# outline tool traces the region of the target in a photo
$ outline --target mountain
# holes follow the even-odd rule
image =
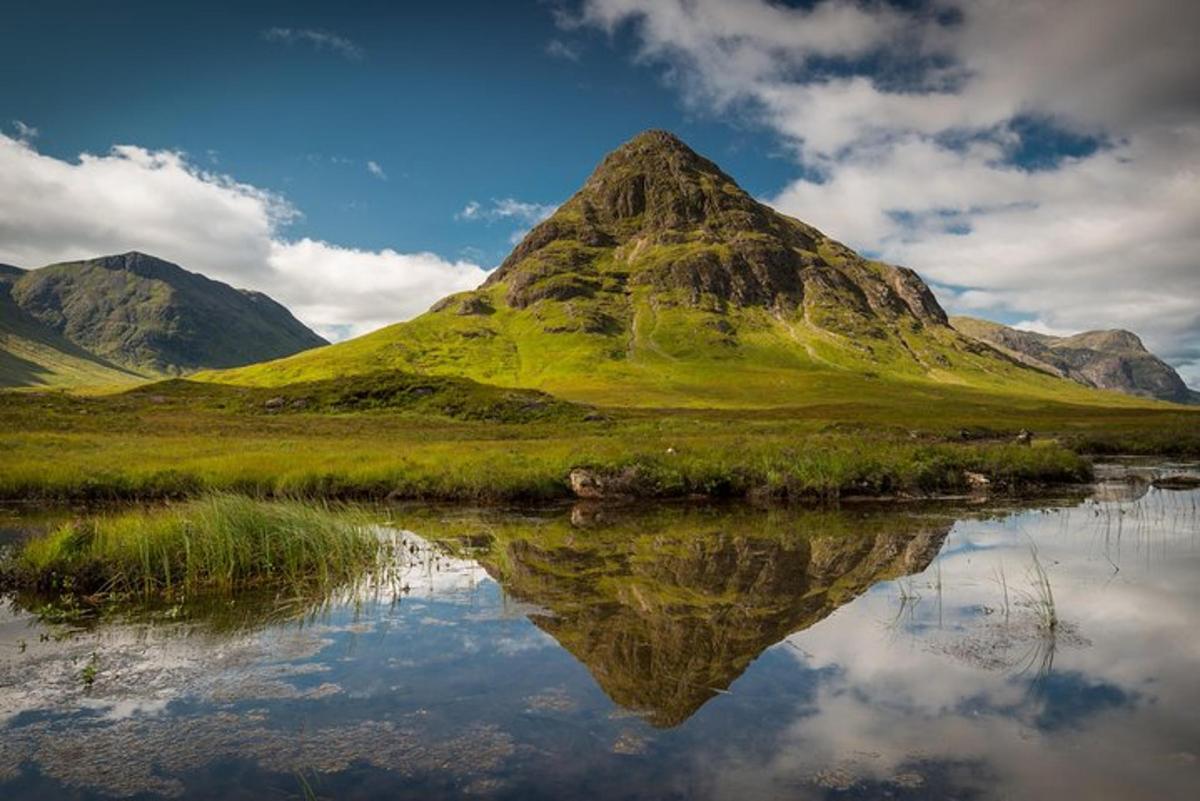
[[[790,635],[814,625],[879,582],[923,571],[940,549],[953,521],[871,513],[846,516],[818,511],[769,522],[750,514],[671,510],[612,523],[575,514],[569,528],[559,520],[513,523],[491,519],[468,533],[466,554],[478,561],[512,598],[535,606],[529,619],[583,663],[613,702],[643,715],[656,728],[679,726],[712,698],[726,691],[762,652]]]
[[[26,313],[10,296],[13,282],[25,275],[25,270],[0,263],[0,387],[19,386],[43,386],[93,384],[116,384],[138,379],[139,375],[99,358],[74,344]]]
[[[7,385],[99,382],[160,374],[179,374],[203,368],[232,367],[281,357],[327,343],[266,295],[237,289],[144,253],[131,252],[121,255],[57,264],[29,271],[8,267],[0,271],[0,300],[3,304],[4,363],[10,365],[0,375]]]
[[[1033,369],[953,329],[927,285],[912,270],[865,258],[813,228],[757,202],[720,169],[669,133],[649,130],[606,156],[582,187],[549,218],[534,228],[479,289],[445,298],[420,317],[350,341],[267,364],[204,376],[212,380],[254,384],[280,384],[383,369],[456,374],[499,385],[537,387],[570,399],[624,405],[780,406],[912,393],[915,389],[959,388],[1099,402],[1092,394]]]
[[[1145,348],[1139,337],[1126,330],[1089,331],[1065,337],[1054,336],[1010,328],[1001,324],[969,317],[954,317],[950,323],[960,332],[987,343],[1029,365],[1090,387],[1113,390],[1132,395],[1184,403],[1200,403],[1200,394],[1189,389],[1174,369]]]

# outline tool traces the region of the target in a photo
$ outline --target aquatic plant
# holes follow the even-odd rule
[[[94,683],[99,670],[99,657],[97,653],[93,652],[88,662],[80,673],[80,679],[84,686],[90,688]]]
[[[1002,560],[994,571],[995,580],[1001,589],[1002,595],[1002,608],[1006,624],[1010,618],[1010,596],[1008,584]]]
[[[1030,605],[1037,616],[1039,627],[1048,634],[1052,634],[1058,629],[1059,621],[1053,591],[1049,577],[1039,557],[1038,548],[1031,542],[1030,547],[1032,563],[1030,571],[1030,578],[1032,590],[1029,594]]]
[[[354,578],[381,556],[382,541],[364,518],[347,510],[292,501],[264,501],[227,494],[212,494],[190,502],[161,508],[99,516],[70,522],[30,540],[12,557],[7,568],[8,582],[18,587],[73,595],[112,594],[141,596],[185,596],[204,591],[226,591],[270,584],[286,587],[325,586]]]

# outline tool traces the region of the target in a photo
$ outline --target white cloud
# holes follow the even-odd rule
[[[348,38],[325,31],[310,29],[298,29],[283,27],[274,27],[264,31],[262,35],[264,40],[289,44],[302,43],[307,44],[320,51],[327,50],[353,61],[362,60],[365,54],[361,47]]]
[[[551,216],[557,209],[557,205],[532,203],[510,198],[494,199],[486,206],[474,200],[468,202],[461,211],[455,215],[456,219],[470,221],[482,221],[489,224],[499,221],[510,221],[520,224],[510,233],[509,244],[516,245],[527,235],[533,226]]]
[[[1012,324],[1012,327],[1016,329],[1041,334],[1053,336],[1068,336],[1074,332],[1069,330],[1054,328],[1041,319],[1032,319],[1028,320],[1023,320]]]
[[[295,242],[273,241],[268,262],[276,275],[279,287],[288,287],[279,297],[305,320],[314,320],[319,331],[327,335],[356,336],[417,314],[445,295],[475,288],[487,275],[478,265],[464,261],[449,262],[432,253],[400,253],[393,250],[369,251],[342,247],[305,238]]]
[[[447,261],[432,253],[400,253],[392,250],[364,251],[309,239],[289,242],[281,233],[301,213],[281,196],[222,175],[200,170],[181,153],[118,145],[105,155],[81,155],[78,164],[42,155],[25,143],[0,134],[0,261],[27,267],[134,250],[151,253],[232,285],[264,291],[289,307],[300,319],[321,332],[336,335],[358,334],[415,315],[446,294],[475,287],[487,274],[481,267],[466,261]]]
[[[533,203],[510,198],[494,199],[486,206],[474,200],[468,202],[455,218],[463,220],[492,222],[504,220],[514,220],[532,225],[549,217],[556,211],[558,205]]]
[[[578,47],[556,38],[548,42],[545,48],[545,52],[552,57],[574,62],[579,62],[581,58],[581,53]]]
[[[1051,5],[1037,0],[942,0],[931,13],[906,14],[885,5],[829,0],[804,11],[758,0],[736,4],[710,0],[586,0],[572,23],[611,31],[631,24],[640,42],[639,59],[666,66],[665,76],[692,109],[751,116],[778,133],[810,176],[790,183],[771,202],[858,248],[910,265],[937,284],[947,307],[979,314],[1019,314],[1055,330],[1119,327],[1132,328],[1195,383],[1200,374],[1200,62],[1195,56],[1194,32],[1200,25],[1200,5],[1161,0],[1069,0]],[[1015,167],[1010,155],[1023,143],[1015,118],[1049,119],[1057,128],[1108,143],[1095,152],[1035,170]]]
[[[388,179],[387,175],[383,168],[376,162],[372,160],[368,160],[366,163],[367,169],[370,174],[375,177],[385,181]]]
[[[13,127],[16,132],[18,140],[27,142],[38,137],[40,132],[38,128],[29,125],[18,119],[14,119],[12,122]]]

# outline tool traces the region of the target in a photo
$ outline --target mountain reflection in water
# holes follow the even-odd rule
[[[0,796],[6,799],[143,797],[502,798],[999,798],[1067,795],[1104,799],[1189,797],[1200,782],[1200,645],[1200,492],[1169,492],[1126,480],[1099,487],[1092,499],[1045,504],[1045,508],[861,507],[816,511],[668,506],[643,511],[580,507],[567,511],[519,512],[404,508],[380,512],[406,555],[387,571],[314,598],[259,593],[73,618],[32,598],[11,598],[0,616]],[[1053,587],[1053,627],[1036,589],[1035,559]],[[53,516],[17,519],[9,531],[42,525]]]
[[[762,651],[792,633],[809,627],[877,582],[923,570],[936,555],[953,521],[881,514],[728,512],[720,515],[676,511],[607,522],[577,508],[570,527],[558,520],[537,527],[492,525],[488,537],[474,539],[473,555],[513,597],[545,609],[529,618],[587,666],[601,688],[616,704],[643,713],[654,726],[669,727],[682,723],[715,694],[724,692]]]

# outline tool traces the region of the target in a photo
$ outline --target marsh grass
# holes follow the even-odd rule
[[[1032,589],[1028,594],[1030,605],[1037,617],[1039,628],[1048,635],[1052,636],[1058,630],[1059,620],[1053,590],[1049,577],[1040,559],[1037,547],[1031,543],[1030,550],[1032,564],[1029,573],[1030,581]]]
[[[625,477],[630,494],[642,497],[740,497],[752,492],[759,497],[791,500],[965,491],[964,472],[985,472],[998,490],[1044,483],[1075,483],[1091,476],[1086,460],[1051,443],[1028,448],[999,443],[932,443],[865,436],[766,432],[734,435],[705,427],[672,433],[631,426],[627,430],[527,438],[437,438],[435,433],[396,441],[383,432],[336,438],[297,435],[247,436],[234,445],[225,437],[145,436],[135,432],[94,436],[19,434],[0,477],[0,497],[53,500],[93,500],[182,498],[214,491],[263,496],[333,499],[431,499],[482,502],[565,498],[571,495],[567,477],[576,466]]]
[[[1002,609],[1006,625],[1010,620],[1010,595],[1008,581],[1002,560],[994,570],[994,579],[1002,592]]]
[[[1176,407],[1110,409],[998,399],[961,392],[948,397],[922,392],[797,397],[809,405],[757,409],[607,408],[585,415],[580,407],[508,390],[465,396],[455,385],[400,377],[266,390],[182,381],[162,382],[114,396],[0,392],[0,499],[74,501],[179,499],[215,491],[260,496],[336,499],[429,499],[480,502],[569,498],[568,474],[576,467],[632,476],[632,493],[643,497],[742,496],[792,500],[966,492],[965,472],[985,474],[993,492],[1089,480],[1091,465],[1068,446],[1093,434],[1128,437],[1132,448],[1164,445],[1141,435],[1150,430],[1195,430],[1200,413]],[[1023,427],[1039,432],[1032,448],[1013,444],[1013,434]],[[457,403],[467,396],[479,401],[467,414]],[[511,406],[512,415],[495,413],[490,400]],[[268,412],[265,404],[281,399],[284,411]]]
[[[1127,439],[1121,447],[1164,446],[1153,432],[1195,430],[1199,412],[1163,405],[1109,409],[998,398],[960,390],[881,389],[848,397],[848,387],[798,396],[781,408],[607,408],[591,411],[541,395],[442,379],[377,376],[261,389],[167,380],[117,395],[81,396],[50,392],[0,392],[0,498],[26,500],[143,500],[188,498],[210,492],[322,499],[430,499],[480,502],[569,498],[572,468],[631,475],[635,495],[659,497],[695,495],[784,499],[837,499],[849,495],[913,495],[966,492],[966,471],[986,475],[994,492],[1040,484],[1082,482],[1092,477],[1089,463],[1067,446],[1104,434]],[[1013,444],[1013,434],[1023,427],[1039,432],[1032,448]]]
[[[164,508],[122,513],[72,521],[29,541],[11,557],[6,571],[9,583],[21,588],[83,596],[184,597],[210,592],[226,592],[268,585],[293,590],[328,587],[355,579],[380,560],[384,542],[360,513],[294,501],[265,501],[219,493]]]

